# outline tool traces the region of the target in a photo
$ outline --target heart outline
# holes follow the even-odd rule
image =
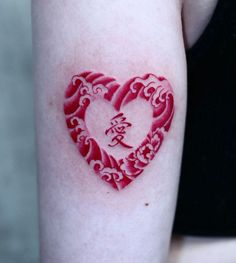
[[[125,187],[140,175],[155,156],[159,150],[164,138],[164,134],[169,130],[174,113],[174,100],[173,91],[169,82],[163,77],[158,77],[151,73],[146,74],[142,77],[135,77],[130,79],[122,86],[112,77],[107,77],[101,73],[96,73],[87,71],[80,74],[73,76],[71,81],[66,91],[65,96],[64,111],[66,119],[66,123],[71,137],[75,143],[81,154],[99,177],[109,183],[115,190],[120,190]],[[92,101],[101,98],[107,101],[114,107],[117,112],[124,106],[137,98],[141,98],[149,102],[153,110],[153,116],[151,128],[145,138],[139,146],[125,157],[117,160],[105,150],[99,146],[95,139],[91,137],[85,121],[86,111]]]

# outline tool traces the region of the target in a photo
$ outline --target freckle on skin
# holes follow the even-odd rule
[[[49,106],[52,106],[53,104],[53,102],[51,100],[49,103]]]

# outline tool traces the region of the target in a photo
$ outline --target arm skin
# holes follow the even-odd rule
[[[176,0],[136,0],[118,0],[114,1],[106,0],[33,0],[32,5],[34,53],[35,59],[36,115],[38,154],[40,211],[41,263],[103,263],[108,262],[121,263],[151,263],[166,262],[168,252],[176,200],[183,140],[186,102],[186,72],[185,57],[181,23],[181,4]],[[96,177],[78,151],[68,134],[63,111],[64,93],[72,76],[87,70],[92,70],[113,76],[121,83],[135,76],[141,76],[150,72],[168,79],[173,88],[175,100],[175,114],[169,131],[156,157],[140,176],[124,189],[118,192]],[[96,120],[102,122],[99,113]],[[140,128],[145,123],[141,119]]]

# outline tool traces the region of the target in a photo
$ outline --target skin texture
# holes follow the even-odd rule
[[[164,2],[155,0],[133,2],[125,0],[113,1],[104,0],[96,1],[55,0],[47,1],[32,1],[33,11],[33,34],[35,61],[35,77],[36,119],[38,150],[41,253],[41,261],[50,263],[75,262],[83,263],[124,262],[148,263],[165,262],[168,254],[171,231],[175,207],[182,149],[186,106],[186,71],[184,47],[181,22],[181,6],[178,1],[168,0]],[[68,134],[63,111],[64,93],[70,79],[74,75],[87,70],[104,73],[108,76],[115,76],[119,83],[124,83],[132,77],[145,75],[148,71],[158,76],[165,76],[171,84],[175,95],[175,114],[169,131],[156,157],[140,176],[131,184],[118,192],[102,182],[79,154],[77,149]],[[145,106],[140,106],[135,113],[138,117],[145,110]],[[140,127],[147,127],[145,115],[140,121]],[[102,115],[96,114],[96,122],[103,122]]]
[[[172,0],[161,1],[157,0],[142,1],[120,0],[115,1],[101,0],[97,1],[73,0],[33,0],[32,5],[34,54],[35,58],[35,90],[38,154],[41,251],[41,262],[59,263],[70,262],[88,263],[123,262],[150,263],[167,262],[171,232],[175,207],[183,140],[186,105],[186,70],[184,48],[184,38],[187,47],[193,45],[209,20],[214,8],[215,1],[208,1],[209,5],[204,4],[196,6],[193,1],[183,2]],[[150,71],[159,76],[164,76],[171,82],[175,97],[175,113],[169,133],[156,157],[139,178],[120,192],[114,190],[97,178],[81,156],[69,136],[63,111],[64,93],[71,76],[87,69],[105,73],[109,76],[114,76],[122,83],[134,76],[141,76]],[[141,116],[146,107],[141,107],[134,113]],[[140,127],[146,127],[146,117],[140,121]],[[183,37],[181,15],[183,9],[184,33]],[[103,118],[97,113],[96,122],[102,122]],[[179,262],[186,262],[187,257],[178,257]],[[187,253],[183,245],[177,252]],[[190,250],[190,255],[203,258]],[[176,249],[173,255],[176,259]]]

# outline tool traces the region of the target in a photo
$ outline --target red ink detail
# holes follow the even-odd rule
[[[104,76],[102,73],[94,73],[90,74],[87,78],[87,80],[90,84],[91,83],[98,78]]]
[[[74,76],[66,91],[65,96],[64,110],[66,118],[66,122],[71,136],[81,154],[99,177],[107,182],[115,189],[120,190],[129,184],[143,172],[145,168],[156,155],[164,139],[165,133],[169,130],[174,113],[174,101],[173,92],[170,83],[163,77],[158,77],[153,74],[147,74],[142,77],[136,77],[129,80],[121,87],[114,78],[107,77],[100,73],[84,72]],[[120,110],[123,106],[137,98],[143,99],[152,106],[153,116],[151,128],[147,135],[137,148],[125,157],[119,160],[117,160],[110,154],[100,147],[98,143],[91,137],[85,121],[85,113],[90,104],[98,98],[102,98],[106,101],[112,104],[118,113],[115,117],[110,120],[114,122],[105,132],[106,136],[109,133],[114,134],[112,147],[120,144],[125,147],[129,148],[130,146],[123,142],[126,131],[125,129],[131,127],[131,123],[127,122]]]
[[[110,120],[111,127],[106,130],[105,133],[107,135],[111,134],[113,136],[112,141],[113,144],[108,144],[108,146],[113,147],[120,144],[121,145],[126,148],[131,148],[133,147],[123,142],[123,141],[125,137],[124,136],[126,133],[126,128],[133,126],[128,121],[127,123],[126,118],[123,113],[119,113]]]

